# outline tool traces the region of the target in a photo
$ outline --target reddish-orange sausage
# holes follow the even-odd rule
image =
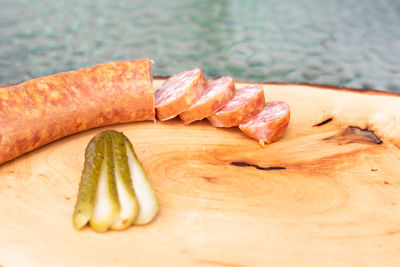
[[[271,102],[267,102],[265,108],[256,116],[251,120],[239,126],[240,129],[249,136],[259,141],[259,142],[263,147],[265,143],[271,143],[281,138],[285,132],[288,126],[290,119],[290,111],[289,107],[285,102],[279,101],[275,101]]]
[[[0,164],[62,137],[78,132],[96,127],[120,123],[148,120],[154,120],[155,116],[152,83],[152,63],[148,58],[129,61],[106,63],[74,71],[66,72],[39,78],[8,87],[0,88]]]
[[[158,88],[155,93],[155,101],[157,116],[161,121],[164,121],[175,117],[186,110],[197,101],[207,87],[207,83],[200,69],[196,68],[190,71],[185,71],[171,77]]]
[[[219,110],[213,115],[207,118],[213,126],[218,127],[231,127],[236,126],[249,120],[258,114],[263,109],[265,105],[265,101],[264,92],[261,86],[257,85],[249,85],[237,90],[236,91],[233,97],[223,108]]]
[[[235,90],[235,86],[232,78],[230,77],[224,76],[218,79],[208,82],[208,85],[206,89],[197,101],[196,103],[191,106],[184,112],[180,114],[180,118],[182,119],[185,124],[189,124],[194,121],[203,119],[214,114],[218,110],[225,106],[233,96]]]

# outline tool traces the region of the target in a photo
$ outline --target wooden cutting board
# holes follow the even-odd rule
[[[400,95],[367,91],[357,91],[300,85],[264,84],[267,100],[284,100],[291,106],[292,118],[287,133],[282,140],[262,148],[238,129],[216,129],[205,120],[186,127],[177,119],[166,122],[140,122],[95,129],[67,137],[27,154],[0,167],[0,266],[270,266],[400,266]],[[131,140],[155,189],[160,205],[159,214],[151,224],[119,232],[113,231],[100,235],[87,228],[77,232],[72,225],[72,215],[84,160],[84,150],[91,137],[107,128],[123,131]],[[155,87],[159,86],[163,79],[155,79]]]

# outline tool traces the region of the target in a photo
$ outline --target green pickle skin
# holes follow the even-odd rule
[[[76,229],[80,229],[86,225],[92,216],[94,208],[95,199],[98,180],[100,173],[101,166],[104,158],[104,140],[101,135],[97,135],[91,139],[86,149],[85,154],[85,160],[84,167],[81,178],[77,200],[74,211],[73,218],[73,224]]]
[[[115,178],[114,171],[115,165],[113,149],[114,149],[112,139],[112,135],[107,131],[105,132],[104,132],[106,143],[106,152],[108,157],[106,158],[110,161],[107,162],[108,167],[107,169],[108,173],[107,178],[108,176],[108,185],[109,193],[111,197],[111,203],[113,204],[114,218],[116,217],[120,209],[120,204],[119,204],[117,188]]]
[[[133,188],[130,171],[129,169],[126,149],[124,137],[122,134],[116,131],[110,131],[113,137],[114,153],[114,160],[116,163],[115,168],[118,168],[120,172],[123,179],[122,180],[127,189],[128,189],[135,198],[136,199]]]
[[[112,137],[113,151],[114,160],[115,164],[114,168],[114,172],[119,172],[124,189],[127,191],[131,201],[133,202],[133,213],[131,218],[127,219],[127,221],[118,226],[118,227],[114,225],[111,227],[112,229],[121,230],[129,227],[132,223],[136,217],[139,211],[139,207],[138,204],[133,187],[130,170],[128,164],[126,148],[123,134],[116,131],[110,130],[109,133]]]

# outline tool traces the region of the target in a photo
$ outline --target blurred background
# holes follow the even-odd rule
[[[0,0],[0,84],[16,83],[37,77],[84,67],[103,62],[146,57],[155,59],[154,76],[166,76],[196,67],[202,68],[208,79],[229,74],[239,81],[325,84],[344,87],[400,92],[400,0],[351,0],[337,1],[315,0],[218,0],[175,0],[171,1],[153,0],[100,0],[96,1],[82,0]]]

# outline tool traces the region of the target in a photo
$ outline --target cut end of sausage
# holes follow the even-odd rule
[[[290,119],[290,108],[285,102],[281,101],[273,101],[266,103],[265,107],[259,114],[249,121],[243,124],[239,125],[239,128],[246,134],[252,138],[258,140],[261,146],[274,142],[280,139],[285,133],[289,123]]]
[[[196,68],[189,71],[185,71],[171,77],[158,88],[155,93],[155,106],[158,118],[163,121],[173,118],[185,111],[196,102],[203,93],[207,86],[207,82],[200,69]]]
[[[225,106],[233,96],[235,90],[235,86],[232,77],[224,76],[216,80],[209,81],[206,89],[197,101],[184,112],[179,115],[185,125],[195,121],[200,120],[212,115],[217,111]]]
[[[151,59],[149,61],[149,73],[150,83],[152,91],[153,92],[154,92],[153,81],[153,74],[152,70],[155,63],[155,61]],[[154,94],[152,94],[153,102],[152,100],[153,106],[153,118],[154,122],[156,120],[155,115],[155,99]]]
[[[260,112],[262,111],[265,106],[265,98],[263,88],[259,85],[249,85],[235,91],[233,97],[223,108],[219,110],[213,115],[207,118],[213,126],[218,127],[233,127],[250,120]]]

